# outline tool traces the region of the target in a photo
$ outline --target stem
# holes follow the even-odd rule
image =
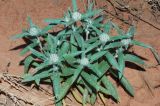
[[[38,43],[39,43],[40,51],[44,53],[41,41],[40,41],[39,37],[37,37]]]

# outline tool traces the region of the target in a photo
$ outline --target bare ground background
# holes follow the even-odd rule
[[[13,35],[21,32],[21,29],[27,27],[26,18],[27,16],[31,16],[31,17],[35,23],[41,26],[45,25],[42,19],[49,18],[56,18],[60,17],[71,4],[71,0],[0,0],[0,62],[0,106],[28,106],[32,105],[41,106],[53,106],[52,95],[52,89],[50,85],[41,85],[40,89],[32,88],[30,86],[26,87],[18,83],[22,80],[18,77],[21,76],[23,72],[23,66],[20,66],[19,63],[24,57],[19,56],[20,49],[16,50],[12,50],[13,48],[18,46],[24,43],[22,40],[12,41],[9,38]],[[160,54],[160,11],[152,9],[152,6],[145,1],[141,0],[114,0],[117,1],[114,6],[111,5],[112,1],[108,0],[97,0],[97,7],[105,7],[107,17],[111,19],[116,22],[124,29],[128,28],[129,24],[133,24],[137,26],[136,39],[152,45]],[[131,98],[121,87],[117,85],[119,93],[121,99],[120,103],[116,104],[110,99],[105,99],[105,104],[109,106],[160,106],[160,100],[159,102],[160,94],[160,66],[147,69],[145,72],[139,70],[130,68],[126,68],[125,74],[133,86],[135,90],[135,97]],[[147,59],[147,63],[156,64],[152,54],[148,49],[138,48],[140,47],[134,47],[133,49],[135,53]],[[70,96],[66,98],[65,104],[72,106],[78,106],[77,102],[75,101]],[[83,9],[83,3],[79,0],[79,6]],[[98,99],[96,106],[103,105]]]

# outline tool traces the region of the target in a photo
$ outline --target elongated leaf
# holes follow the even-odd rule
[[[98,40],[98,37],[95,37],[91,38],[84,42],[87,44],[93,43],[94,42]]]
[[[136,31],[135,26],[131,26],[128,31],[127,34],[127,36],[132,37],[133,37]]]
[[[30,47],[29,46],[29,50],[33,53],[32,54],[39,58],[43,60],[46,60],[46,56],[43,54],[35,50]]]
[[[47,26],[42,29],[40,34],[42,35],[48,33],[48,31],[52,29],[54,27],[50,25],[49,25]]]
[[[120,29],[116,24],[112,23],[113,26],[119,35],[125,35],[123,30]]]
[[[87,53],[91,51],[93,49],[98,47],[98,46],[102,43],[98,41],[94,43],[89,46],[85,51],[85,53]]]
[[[37,46],[38,44],[39,43],[35,42],[30,44],[21,51],[20,54],[22,56],[27,53],[30,49],[28,48],[33,48]]]
[[[105,55],[109,63],[114,67],[119,70],[119,66],[115,58],[110,52],[106,51],[107,52],[106,55]]]
[[[77,5],[77,0],[72,0],[72,5],[74,13],[75,12],[78,10]]]
[[[30,27],[34,27],[35,25],[32,20],[30,16],[29,17],[28,15],[27,20],[30,25]]]
[[[105,88],[107,88],[109,91],[111,95],[115,100],[119,101],[119,96],[117,91],[115,87],[112,83],[113,82],[110,82],[108,78],[105,76],[103,76],[102,79],[102,83],[104,84]]]
[[[45,19],[44,21],[47,23],[51,24],[56,25],[61,23],[62,19]]]
[[[123,76],[120,81],[121,84],[128,93],[132,96],[134,96],[134,92],[133,88],[127,79]]]
[[[91,105],[94,105],[97,99],[97,94],[96,93],[98,92],[93,92],[91,95],[90,101]]]
[[[110,67],[108,63],[109,62],[103,61],[102,62],[98,64],[98,69],[100,70],[96,73],[99,73],[99,77],[101,77],[107,72]]]
[[[130,36],[123,35],[119,35],[117,36],[112,36],[110,39],[110,41],[114,41],[119,40],[130,38]]]
[[[82,104],[82,100],[81,96],[77,90],[71,90],[71,92],[73,96],[77,102]]]
[[[81,72],[83,67],[81,66],[76,69],[75,70],[74,75],[66,80],[66,82],[64,82],[64,83],[61,90],[60,94],[59,99],[58,101],[62,99],[66,96],[66,94],[70,88],[77,79]]]
[[[84,105],[88,102],[87,101],[89,94],[87,89],[84,89],[82,101],[83,106],[86,106]]]
[[[76,33],[75,36],[74,36],[77,42],[79,47],[83,48],[85,47],[81,47],[84,45],[84,40],[82,36],[80,34]]]
[[[51,77],[51,78],[53,85],[54,94],[56,98],[55,99],[55,100],[59,100],[59,96],[61,91],[61,87],[60,74],[58,72],[54,72],[52,76]],[[56,106],[62,106],[62,101],[61,100],[56,102]]]
[[[51,70],[46,71],[42,72],[41,72],[34,75],[29,75],[29,74],[26,76],[24,78],[22,82],[24,83],[29,82],[38,80],[37,81],[39,80],[36,79],[41,79],[49,77],[52,75]]]
[[[125,61],[123,51],[121,47],[118,51],[118,57],[119,71],[121,71],[117,74],[119,74],[119,78],[121,78],[122,77],[125,66]]]
[[[53,41],[52,35],[48,35],[46,40],[48,45],[48,49],[49,47],[52,54],[55,50],[55,49]]]
[[[25,58],[24,63],[24,73],[28,73],[29,68],[31,64],[31,62],[35,59],[31,56],[29,56]]]
[[[11,39],[14,40],[25,37],[30,34],[26,32],[23,32],[23,33],[12,36]]]
[[[99,87],[96,81],[92,79],[90,75],[87,73],[83,71],[82,71],[81,75],[84,81],[86,81],[91,87],[92,85],[92,89],[96,89],[94,90],[99,91]]]
[[[90,57],[90,61],[91,63],[96,60],[97,60],[102,57],[106,54],[106,51],[101,51],[99,52],[98,52],[94,54]]]
[[[157,51],[152,47],[144,43],[134,40],[132,40],[132,44],[135,45],[140,46],[145,48],[149,48],[152,52],[158,63],[159,65],[160,63],[160,56],[159,56]]]
[[[84,14],[83,13],[82,19],[84,19],[89,18],[98,14],[102,12],[104,10],[92,10],[94,11],[90,11]]]
[[[61,50],[58,52],[62,55],[68,52],[69,48],[69,43],[68,42],[64,42],[62,45]]]
[[[71,47],[71,52],[73,52],[77,51],[77,47],[76,46],[77,44],[74,38],[74,35],[71,35],[70,39]]]
[[[41,79],[37,78],[36,80],[35,78],[35,82],[39,87],[40,81]]]
[[[142,59],[135,55],[129,54],[125,54],[124,57],[125,61],[133,62],[134,63],[141,66],[145,66],[146,65],[144,61]]]
[[[115,42],[111,43],[105,46],[104,49],[104,50],[109,49],[120,47],[122,47],[124,45],[120,42]]]
[[[109,33],[110,29],[111,31],[112,25],[111,21],[109,21],[105,24],[104,25],[104,31],[105,33]]]
[[[38,66],[37,66],[35,70],[37,71],[35,72],[37,72],[42,69],[45,68],[50,65],[50,62],[49,61],[45,61],[42,63]]]
[[[84,52],[82,51],[78,51],[68,54],[64,54],[63,57],[65,58],[70,57],[74,57],[79,55]]]
[[[75,70],[71,68],[64,66],[66,67],[62,67],[61,69],[63,74],[60,76],[69,76],[73,75]]]

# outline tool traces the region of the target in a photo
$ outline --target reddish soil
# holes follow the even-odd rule
[[[17,76],[21,76],[23,72],[23,66],[19,66],[19,62],[25,57],[19,56],[20,49],[16,50],[11,50],[14,48],[24,43],[22,40],[11,41],[10,38],[13,35],[21,32],[21,29],[27,27],[26,17],[30,15],[34,22],[43,27],[45,24],[42,19],[49,18],[56,18],[60,17],[71,4],[70,1],[72,0],[0,0],[0,40],[1,38],[0,45],[0,79],[2,73],[6,72],[7,69],[9,74]],[[146,71],[140,71],[135,69],[127,68],[126,67],[125,74],[129,80],[133,86],[135,90],[135,97],[131,98],[119,85],[118,88],[119,94],[121,98],[120,103],[115,103],[110,99],[106,99],[105,104],[109,106],[160,106],[160,100],[159,102],[160,94],[160,66],[156,66],[158,67],[146,69]],[[138,21],[136,37],[135,38],[151,45],[160,53],[160,43],[159,39],[160,39],[160,26],[154,18],[150,11],[149,7],[146,3],[143,7],[143,12],[141,18],[149,22],[155,26],[159,29],[157,29],[150,25],[142,21]],[[26,91],[26,95],[25,93],[19,92],[7,82],[0,80],[0,93],[2,88],[8,92],[14,94],[19,96],[17,97],[27,98],[25,96],[30,95],[25,101],[30,100],[34,98],[38,100],[31,100],[37,102],[45,100],[47,101],[38,104],[41,106],[49,106],[48,104],[52,103],[51,100],[52,95],[47,94],[43,92],[33,89],[31,90],[28,86],[29,91]],[[157,64],[152,54],[148,49],[144,49],[139,47],[134,47],[134,52],[141,56],[146,58],[148,63]],[[9,101],[4,95],[0,95],[0,106],[3,99],[8,101],[6,106],[12,106],[13,101]],[[133,3],[132,6],[133,7],[139,8],[137,4],[141,2],[136,0],[132,0]],[[74,100],[71,101],[67,100],[71,106],[78,105]],[[52,90],[50,86],[41,85],[48,89],[50,89],[49,92]],[[98,2],[99,7],[105,4],[102,2]],[[129,26],[125,24],[121,24],[125,29]],[[83,7],[83,3],[79,3],[80,7]],[[115,18],[115,21],[119,22],[119,20]],[[20,106],[28,106],[24,104]],[[51,98],[51,99],[46,100],[46,98]],[[100,104],[97,101],[97,105],[100,105]],[[10,63],[9,67],[6,66]],[[21,88],[23,91],[25,90]]]

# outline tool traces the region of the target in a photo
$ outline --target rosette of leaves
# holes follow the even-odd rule
[[[129,47],[135,45],[140,46],[145,48],[149,48],[153,53],[159,64],[160,60],[158,54],[155,49],[148,45],[133,39],[135,32],[135,27],[133,26],[130,27],[126,33],[122,30],[115,24],[110,21],[103,23],[104,18],[103,17],[102,10],[95,10],[92,3],[88,0],[88,5],[85,13],[79,13],[77,5],[76,0],[72,0],[73,10],[69,9],[62,18],[56,19],[46,19],[45,21],[49,24],[42,33],[34,34],[35,39],[37,40],[41,38],[37,44],[36,47],[29,44],[26,50],[31,52],[24,60],[24,69],[25,73],[23,82],[28,83],[35,82],[38,86],[42,81],[45,82],[46,81],[52,83],[55,98],[55,102],[56,106],[61,106],[63,105],[62,101],[66,96],[70,92],[77,101],[85,106],[86,103],[95,104],[98,96],[103,100],[105,95],[111,96],[114,100],[119,101],[119,96],[115,86],[109,79],[108,76],[110,75],[116,79],[131,96],[134,96],[134,91],[131,85],[124,75],[124,69],[127,62],[131,62],[138,65],[142,67],[146,66],[145,62],[139,57],[129,52]],[[21,38],[26,37],[30,40],[33,40],[33,36],[30,35],[29,31],[24,34],[17,35],[13,38]],[[51,33],[46,32],[52,28],[57,27],[58,24],[64,27],[59,31]],[[110,31],[113,30],[117,31],[117,36],[112,36]],[[35,71],[32,73],[28,72],[31,68]],[[29,21],[30,25],[33,22]]]

